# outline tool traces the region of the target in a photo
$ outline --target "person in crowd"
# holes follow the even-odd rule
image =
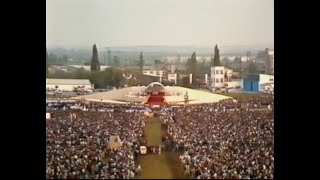
[[[167,133],[173,144],[171,147],[173,150],[182,149],[182,154],[179,159],[184,166],[185,172],[194,178],[201,179],[246,179],[250,178],[267,179],[273,179],[274,165],[274,115],[270,108],[273,104],[273,98],[268,95],[259,96],[242,98],[235,100],[231,99],[222,101],[218,103],[181,106],[175,109],[168,107],[162,109],[161,120],[167,121],[168,127]]]
[[[46,125],[46,148],[47,152],[46,157],[46,171],[47,179],[54,179],[58,178],[69,179],[103,179],[112,178],[116,179],[123,178],[133,178],[135,174],[136,166],[134,159],[134,153],[137,147],[140,147],[143,131],[140,120],[144,114],[133,112],[137,109],[132,108],[134,111],[126,112],[91,111],[71,110],[66,110],[62,109],[54,112],[52,118],[47,120]],[[122,146],[118,149],[113,150],[108,148],[109,138],[116,135],[119,136],[122,142]],[[71,118],[70,113],[76,114],[77,118]]]

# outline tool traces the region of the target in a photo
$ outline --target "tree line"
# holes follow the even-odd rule
[[[46,73],[48,78],[59,78],[82,79],[88,79],[94,84],[96,88],[106,88],[109,86],[119,87],[124,86],[124,84],[136,85],[140,84],[141,86],[145,81],[143,75],[143,68],[145,64],[143,52],[140,52],[138,64],[138,72],[135,73],[136,80],[131,79],[129,83],[124,77],[122,77],[124,71],[121,70],[114,67],[120,67],[120,61],[118,57],[114,56],[113,63],[112,62],[113,67],[103,70],[105,71],[101,71],[101,64],[99,60],[98,52],[96,44],[94,44],[92,50],[92,54],[91,61],[86,64],[90,66],[91,72],[86,71],[83,69],[79,69],[72,72],[68,72],[58,71],[52,74],[48,74],[48,68],[51,62],[66,62],[69,58],[65,55],[59,58],[52,54],[48,54],[48,50],[46,56]],[[210,75],[210,66],[218,66],[222,65],[220,61],[220,54],[219,50],[218,45],[215,45],[213,58],[212,56],[210,63],[211,64],[207,64],[204,59],[201,63],[197,63],[196,52],[193,52],[191,56],[187,61],[186,65],[186,69],[187,77],[182,78],[178,77],[178,85],[188,87],[195,87],[199,83],[198,80],[200,75],[206,74]],[[254,63],[250,63],[250,64],[247,70],[250,72],[255,72],[257,68]],[[189,83],[189,74],[193,74],[193,79],[192,84]],[[164,63],[159,60],[155,60],[155,65],[160,65]],[[239,64],[241,65],[241,58]]]

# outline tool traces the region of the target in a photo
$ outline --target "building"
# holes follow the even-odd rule
[[[269,86],[273,88],[273,85],[270,84],[274,84],[274,77],[273,75],[261,74],[257,74],[249,73],[244,75],[243,84],[243,89],[244,91],[255,92],[265,92],[266,90],[265,88],[268,83],[268,88]]]
[[[82,68],[87,71],[91,71],[91,66],[89,65],[70,65],[70,67],[76,68],[80,68],[78,69]],[[110,66],[105,66],[101,65],[100,67],[100,71],[104,71],[106,69],[112,67]]]
[[[274,50],[272,49],[268,49],[267,47],[265,54],[266,52],[266,74],[274,74]]]
[[[168,73],[168,81],[175,83],[176,86],[177,84],[177,74],[175,73]]]
[[[51,65],[50,68],[52,72],[60,71],[69,72],[72,70],[68,67],[63,65]]]
[[[76,88],[90,89],[90,90],[94,89],[93,83],[92,85],[88,79],[46,79],[46,89],[55,89],[63,91],[73,91],[75,87]]]
[[[143,70],[143,75],[157,77],[159,77],[159,82],[162,82],[162,79],[165,78],[165,79],[167,78],[167,74],[166,71],[162,70]]]
[[[225,82],[224,77],[225,79],[225,67],[223,66],[212,66],[211,69],[211,87],[214,88],[220,88],[225,87],[225,83],[223,82]]]
[[[153,82],[146,86],[135,86],[118,89],[106,92],[96,93],[91,94],[87,95],[73,97],[70,99],[77,100],[84,100],[90,102],[108,103],[127,104],[134,102],[136,103],[143,104],[153,107],[165,105],[181,105],[185,104],[185,95],[188,94],[188,104],[194,104],[211,103],[218,102],[225,99],[230,99],[231,97],[204,91],[202,90],[197,90],[183,87],[175,86],[165,86],[158,82]]]

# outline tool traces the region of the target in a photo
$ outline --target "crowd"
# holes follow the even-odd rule
[[[143,143],[145,143],[143,135],[142,118],[143,113],[128,112],[124,113],[120,112],[96,112],[76,110],[59,110],[51,112],[52,118],[47,120],[46,125],[46,152],[46,171],[47,179],[126,179],[133,178],[141,169],[140,165],[136,164],[134,158],[138,151],[139,146]],[[109,136],[119,136],[122,142],[122,147],[119,149],[108,149]]]
[[[247,108],[242,108],[243,106],[250,107],[259,108],[266,105],[273,105],[273,99],[269,96],[264,97],[258,97],[234,100],[229,100],[214,104],[193,105],[185,106],[178,108],[164,108],[160,118],[167,124],[169,141],[168,145],[173,151],[180,150],[183,154],[179,157],[184,166],[186,174],[194,178],[201,179],[250,179],[254,178],[263,179],[273,179],[274,165],[274,119],[273,112],[269,110],[264,110],[252,111]]]
[[[151,112],[150,108],[143,106],[145,105],[137,104],[113,104],[93,103],[82,103],[74,101],[64,101],[52,102],[48,101],[47,103],[46,101],[46,109],[47,111],[60,110],[81,110],[86,111],[107,112],[144,112],[146,111]]]
[[[186,174],[194,178],[201,179],[273,179],[274,165],[274,120],[273,111],[264,107],[273,107],[273,96],[259,96],[225,100],[218,103],[195,105],[167,106],[156,112],[167,128],[167,136],[163,138],[165,149],[181,152],[180,160],[184,167]],[[143,105],[135,104],[125,105],[103,104],[98,103],[90,104],[71,102],[47,102],[47,109],[51,114],[51,119],[47,119],[46,127],[47,137],[46,171],[47,179],[131,179],[141,171],[141,166],[135,162],[135,158],[139,152],[140,145],[146,146],[144,132],[144,111],[152,111]],[[119,149],[108,149],[109,136],[119,136],[123,146]],[[157,147],[149,147],[151,152],[161,154],[162,146]],[[250,109],[261,109],[256,111]]]

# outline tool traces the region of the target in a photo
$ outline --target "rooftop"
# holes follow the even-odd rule
[[[61,85],[91,85],[90,81],[87,79],[46,79],[46,84],[52,84],[56,85],[54,84]]]

